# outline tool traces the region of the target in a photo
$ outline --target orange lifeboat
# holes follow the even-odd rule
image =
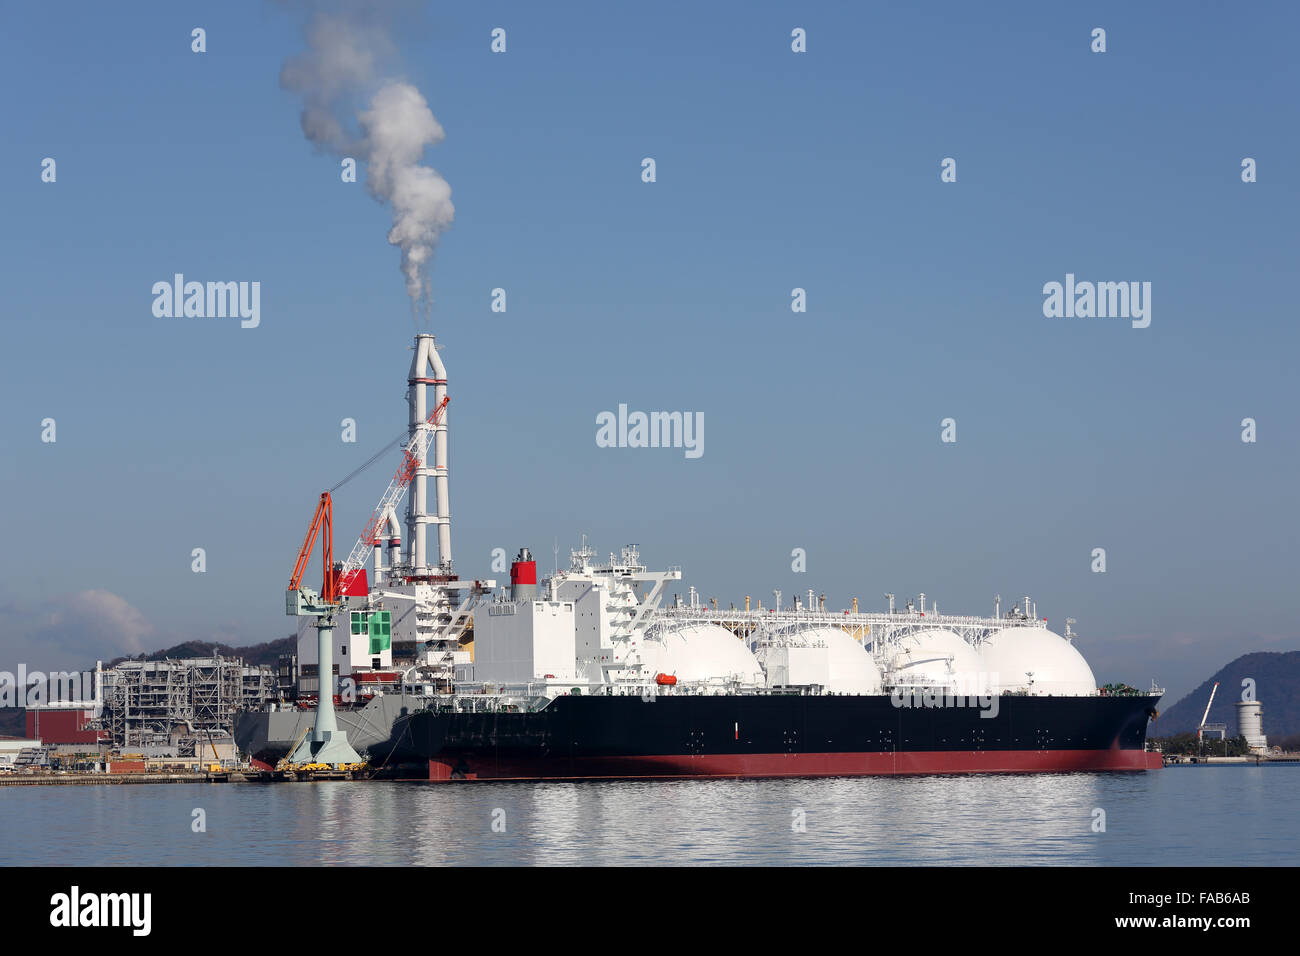
[[[677,676],[660,673],[656,675],[655,680],[656,684],[662,686],[675,686],[677,682]]]

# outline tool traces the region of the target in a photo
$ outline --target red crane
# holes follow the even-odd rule
[[[289,592],[298,590],[312,551],[318,531],[322,533],[322,559],[324,572],[320,599],[327,604],[333,604],[337,602],[336,588],[338,577],[333,566],[332,535],[332,500],[329,492],[322,492],[312,522],[299,554],[289,585]]]

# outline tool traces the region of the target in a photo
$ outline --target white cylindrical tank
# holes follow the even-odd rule
[[[1262,703],[1258,701],[1240,701],[1236,703],[1239,735],[1245,738],[1248,746],[1253,750],[1265,749],[1267,745],[1267,740],[1262,730]]]
[[[971,645],[954,632],[942,629],[911,632],[896,642],[891,662],[894,684],[905,687],[937,687],[963,693],[978,693],[982,666],[979,654]]]
[[[660,631],[641,642],[640,655],[646,671],[676,676],[679,683],[703,681],[719,683],[734,680],[750,686],[764,686],[764,675],[758,661],[741,639],[720,626],[706,623],[697,623]]]
[[[1093,696],[1097,694],[1097,683],[1089,665],[1072,643],[1043,626],[1030,626],[1003,627],[985,639],[980,646],[980,656],[992,693],[1025,692],[1037,696]]]

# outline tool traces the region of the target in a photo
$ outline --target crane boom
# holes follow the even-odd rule
[[[343,564],[343,572],[352,571],[362,567],[366,561],[367,553],[376,545],[376,534],[387,513],[397,506],[410,483],[434,436],[436,426],[440,423],[450,396],[444,396],[427,418],[426,425],[435,427],[421,428],[404,450],[402,461],[348,557]]]
[[[1201,738],[1203,733],[1203,729],[1207,720],[1219,682],[1216,681],[1213,686],[1211,694],[1197,732],[1198,742]]]
[[[322,492],[308,532],[298,556],[289,586],[289,591],[297,591],[310,558],[317,534],[321,534],[322,545],[323,581],[321,592],[322,599],[327,603],[333,603],[335,599],[335,585],[338,577],[333,573],[332,546],[332,500],[329,492]]]

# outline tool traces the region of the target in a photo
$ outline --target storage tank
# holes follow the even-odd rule
[[[1237,710],[1238,732],[1240,736],[1244,737],[1248,746],[1253,750],[1265,750],[1267,746],[1267,740],[1262,730],[1262,703],[1258,701],[1240,701],[1235,704]]]
[[[841,629],[833,627],[817,627],[801,632],[799,636],[811,644],[825,643],[827,651],[827,679],[825,685],[827,693],[874,695],[882,692],[881,674],[877,665],[861,644]]]
[[[801,687],[814,685],[825,688],[829,679],[829,652],[826,646],[808,646],[783,639],[772,642],[757,643],[752,650],[766,674],[765,686],[770,688]]]
[[[738,680],[745,685],[764,686],[764,675],[757,659],[739,638],[720,626],[706,623],[697,623],[659,631],[643,640],[639,649],[642,663],[647,671],[677,676],[678,682]]]
[[[1015,626],[999,629],[980,644],[980,656],[992,693],[1026,692],[1035,696],[1096,696],[1097,684],[1091,668],[1071,642],[1042,626]]]
[[[982,666],[978,652],[956,633],[943,629],[931,629],[911,633],[896,642],[891,662],[894,682],[898,686],[937,687],[963,693],[972,693],[980,691],[979,678]]]

